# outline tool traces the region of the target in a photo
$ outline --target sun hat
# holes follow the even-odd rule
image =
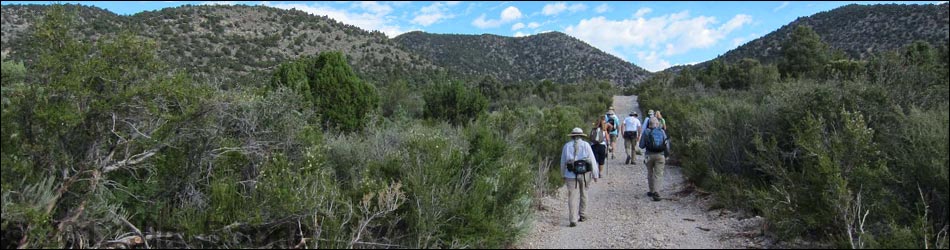
[[[573,128],[571,132],[568,136],[570,137],[577,136],[582,136],[586,137],[587,136],[583,131],[581,128],[576,127],[574,128]]]

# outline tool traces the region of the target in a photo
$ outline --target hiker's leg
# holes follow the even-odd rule
[[[634,145],[633,138],[625,138],[624,143],[624,148],[627,155],[627,156],[631,158],[631,163],[635,162],[636,156]]]
[[[569,209],[568,208],[569,216],[569,223],[576,223],[577,219],[575,216],[575,211],[574,202],[577,190],[575,190],[577,182],[575,179],[564,178],[566,186],[568,190],[568,199],[567,201]]]
[[[586,200],[586,193],[588,188],[587,186],[585,174],[585,175],[578,178],[582,178],[579,184],[578,183],[579,189],[578,187],[579,195],[579,210],[578,214],[582,217],[587,217],[585,216]]]
[[[657,154],[657,157],[656,164],[654,172],[655,176],[655,182],[657,193],[662,187],[663,182],[664,178],[665,168],[665,163],[666,157],[665,157],[661,154]]]
[[[655,179],[655,167],[656,163],[657,163],[655,158],[656,154],[647,154],[645,158],[646,158],[647,164],[646,164],[648,180],[648,184],[649,192],[656,192]]]

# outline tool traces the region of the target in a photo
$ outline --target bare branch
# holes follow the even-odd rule
[[[102,171],[104,173],[108,173],[125,167],[132,166],[139,164],[153,156],[161,149],[165,146],[161,146],[132,156],[127,159],[105,166]]]

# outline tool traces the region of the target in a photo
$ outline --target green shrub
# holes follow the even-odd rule
[[[456,82],[449,84],[437,84],[424,93],[425,107],[423,115],[427,118],[437,120],[443,120],[455,125],[460,125],[465,124],[473,120],[486,111],[488,105],[488,101],[479,91],[465,86],[460,82]]]
[[[321,122],[333,128],[348,132],[357,131],[365,125],[368,112],[375,110],[379,102],[379,97],[374,87],[360,80],[352,70],[346,60],[344,55],[339,52],[323,52],[316,58],[303,58],[296,61],[282,64],[275,71],[271,81],[273,87],[285,86],[305,96],[322,118]]]
[[[671,122],[670,134],[673,139],[673,157],[682,160],[687,179],[718,194],[716,206],[741,209],[765,215],[770,221],[770,229],[782,239],[804,238],[841,247],[923,248],[925,243],[930,246],[946,245],[946,239],[936,237],[947,227],[948,141],[947,74],[935,69],[947,64],[936,61],[931,48],[918,42],[899,52],[885,52],[865,62],[845,60],[830,61],[823,66],[824,73],[810,69],[796,69],[795,79],[783,81],[770,80],[739,90],[708,88],[735,79],[737,66],[715,62],[697,76],[693,73],[654,78],[638,88],[642,107],[663,111],[665,118]]]

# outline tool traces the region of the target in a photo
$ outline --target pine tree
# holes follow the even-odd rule
[[[280,65],[270,81],[273,87],[285,86],[304,96],[323,117],[321,123],[343,131],[350,132],[358,130],[366,115],[375,109],[379,102],[379,98],[375,87],[359,79],[347,62],[345,56],[339,52],[326,52],[321,54],[316,58],[304,58]]]
[[[817,75],[829,60],[829,46],[822,41],[819,35],[808,26],[798,26],[792,33],[789,39],[783,45],[783,53],[784,57],[778,66],[783,77],[799,78],[804,77],[813,77]]]

